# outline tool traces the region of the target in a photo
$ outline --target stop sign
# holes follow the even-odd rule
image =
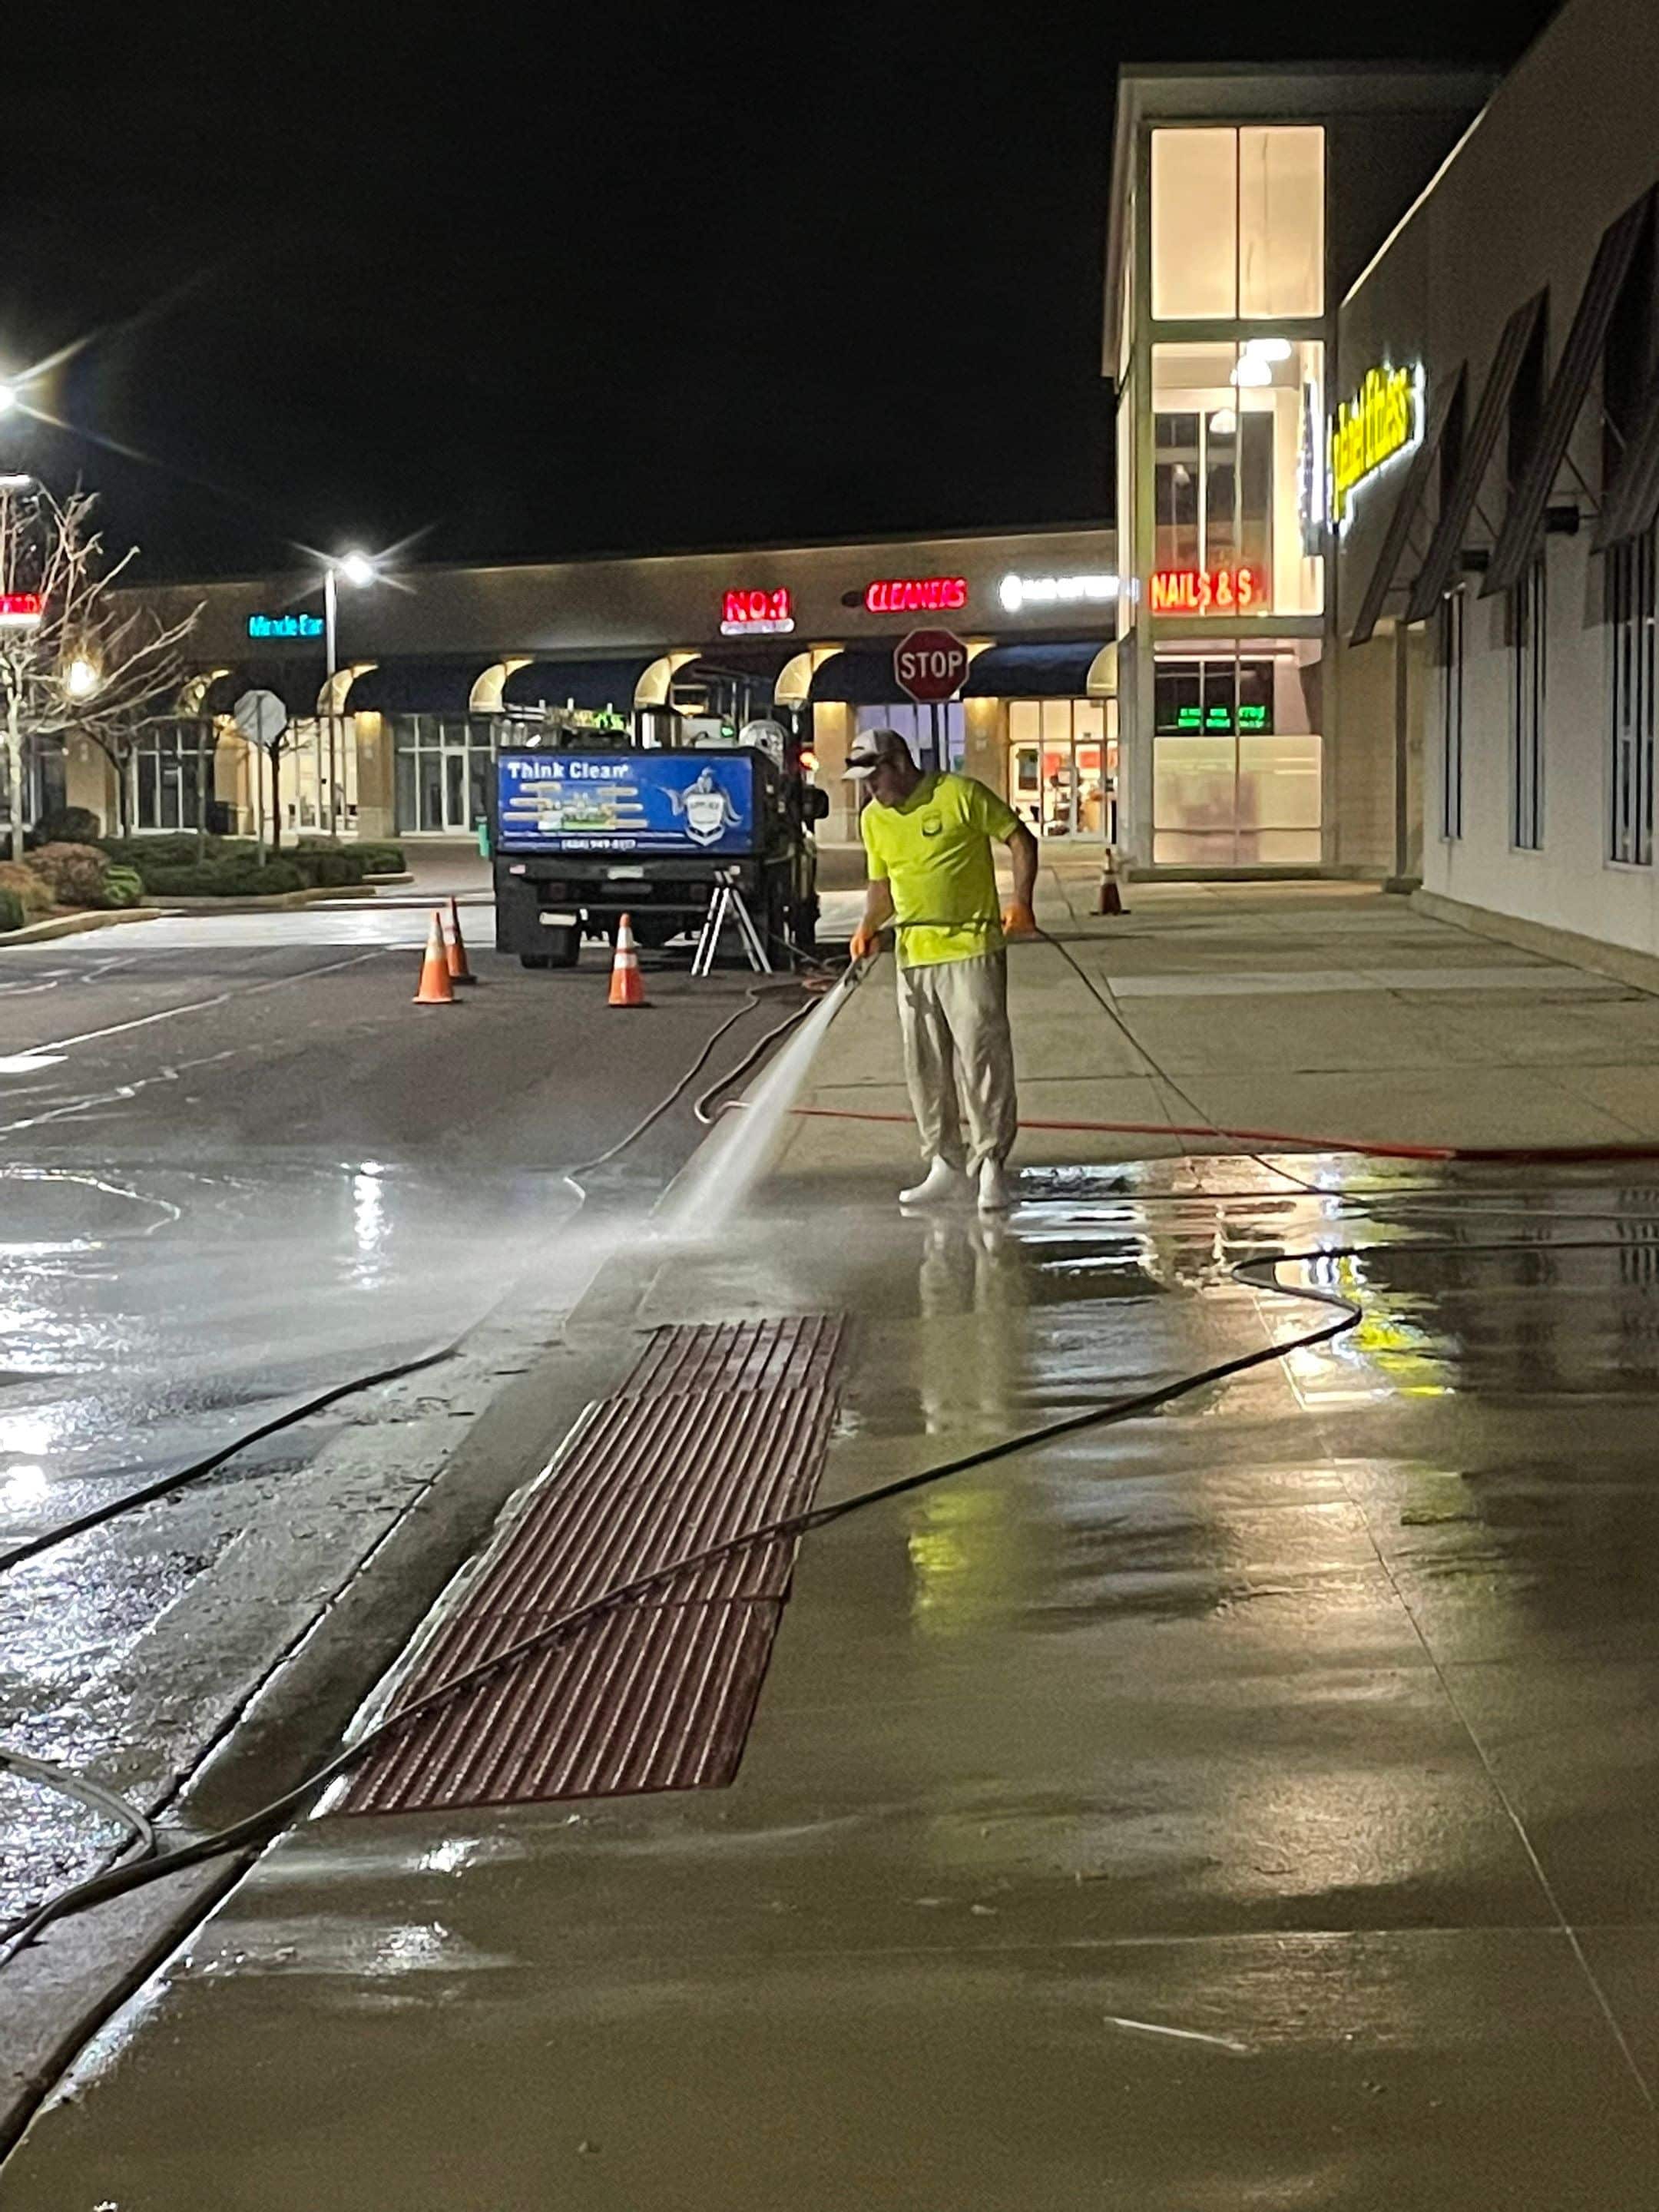
[[[969,649],[961,639],[944,629],[918,629],[907,635],[895,649],[893,659],[894,677],[898,686],[917,703],[938,703],[952,698],[958,690],[969,665]]]

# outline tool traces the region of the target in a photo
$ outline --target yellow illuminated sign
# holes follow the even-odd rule
[[[1417,374],[1409,368],[1370,368],[1353,400],[1339,405],[1330,439],[1333,517],[1339,526],[1343,522],[1353,492],[1369,476],[1414,441],[1418,432]]]

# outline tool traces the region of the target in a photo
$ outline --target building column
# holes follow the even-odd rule
[[[854,708],[840,702],[817,702],[812,708],[812,749],[818,760],[817,781],[830,795],[830,811],[823,825],[829,842],[859,842],[858,797],[854,787],[842,779],[856,722]]]
[[[964,700],[964,767],[967,774],[987,785],[1006,801],[1009,795],[1009,752],[1007,702],[1000,698],[974,697]]]
[[[396,836],[394,730],[392,723],[380,712],[363,712],[343,718],[341,742],[356,747],[356,836],[362,840],[387,840]]]

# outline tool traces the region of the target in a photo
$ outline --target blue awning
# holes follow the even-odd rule
[[[962,688],[963,697],[1013,698],[1086,697],[1090,672],[1108,640],[1026,642],[992,647],[974,657]]]
[[[893,641],[879,647],[852,647],[837,653],[820,665],[813,675],[809,695],[811,702],[860,705],[895,704],[904,696],[893,674]]]
[[[489,664],[477,657],[452,661],[390,660],[368,668],[351,683],[343,711],[410,714],[465,714],[469,709],[472,686]]]
[[[533,660],[507,676],[502,690],[502,705],[507,708],[562,708],[568,703],[581,710],[596,711],[610,708],[624,716],[632,714],[640,676],[661,655],[653,653],[613,659]]]
[[[319,695],[326,674],[322,653],[301,653],[291,659],[243,661],[215,678],[204,692],[198,711],[209,716],[231,714],[236,699],[250,689],[272,691],[283,702],[293,720],[310,720],[318,716]]]

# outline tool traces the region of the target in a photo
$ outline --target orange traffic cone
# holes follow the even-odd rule
[[[619,919],[608,999],[610,1006],[643,1006],[647,1002],[629,915],[624,912]]]
[[[1109,846],[1104,850],[1097,911],[1101,915],[1121,915],[1127,910],[1122,895],[1115,848]]]
[[[450,899],[450,932],[447,952],[447,974],[452,983],[468,985],[476,983],[477,980],[471,969],[461,931],[456,899],[452,896]]]
[[[425,950],[419,987],[413,1003],[453,1005],[454,994],[446,948],[441,910],[434,908]]]

